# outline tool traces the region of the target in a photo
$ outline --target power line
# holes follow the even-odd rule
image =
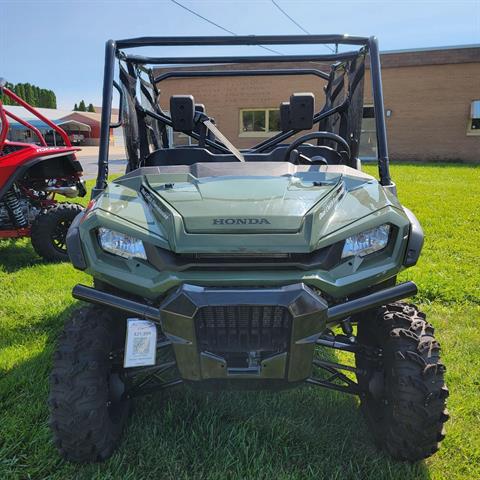
[[[192,14],[214,26],[234,36],[239,36],[236,33],[220,25],[205,17],[177,1],[178,0],[169,0],[173,3]],[[283,53],[270,48],[263,45],[258,45],[263,49],[279,55],[283,55]]]
[[[310,35],[312,34],[308,31],[300,24],[296,21],[284,10],[278,4],[275,0],[271,0],[272,2],[277,8],[279,10],[290,20],[299,28],[305,33],[308,35]]]
[[[276,8],[282,13],[292,22],[301,30],[308,35],[312,34],[307,30],[299,23],[292,18],[286,11],[282,9],[278,3],[274,0],[270,0]],[[324,46],[333,52],[335,52],[335,50],[328,45],[325,44]]]
[[[184,5],[175,0],[171,0],[171,2],[175,4],[194,15],[213,25],[230,34],[236,36],[237,34],[230,30],[212,21],[198,13],[190,9]]]

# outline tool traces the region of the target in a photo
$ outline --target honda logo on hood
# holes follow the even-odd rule
[[[270,224],[270,222],[265,218],[215,218],[212,223],[215,225],[255,225]]]

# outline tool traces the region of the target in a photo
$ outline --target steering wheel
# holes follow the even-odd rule
[[[288,161],[293,150],[294,150],[304,143],[310,140],[315,139],[325,139],[330,140],[336,143],[344,148],[349,158],[351,154],[349,145],[344,138],[338,135],[331,132],[323,131],[313,132],[302,136],[292,142],[286,151],[284,160]]]

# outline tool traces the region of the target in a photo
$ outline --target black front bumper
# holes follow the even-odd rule
[[[205,382],[251,383],[278,382],[285,384],[292,384],[303,381],[311,375],[313,355],[317,340],[329,324],[334,324],[350,316],[415,294],[418,290],[413,282],[406,282],[329,308],[324,299],[302,283],[275,288],[221,288],[204,287],[185,284],[167,298],[159,308],[79,285],[74,288],[73,294],[75,298],[119,309],[135,317],[151,319],[160,325],[163,332],[169,339],[173,346],[178,369],[183,379],[194,383]]]
[[[310,376],[316,339],[326,328],[328,304],[304,284],[296,284],[278,288],[236,289],[208,288],[184,284],[160,306],[160,315],[163,332],[172,342],[180,374],[184,380],[196,381],[214,379],[281,379],[290,382],[300,381]]]

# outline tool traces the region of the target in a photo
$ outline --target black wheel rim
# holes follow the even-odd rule
[[[71,222],[64,220],[60,220],[57,224],[51,236],[52,244],[57,252],[65,254],[67,250],[66,243],[66,238],[67,232]]]

